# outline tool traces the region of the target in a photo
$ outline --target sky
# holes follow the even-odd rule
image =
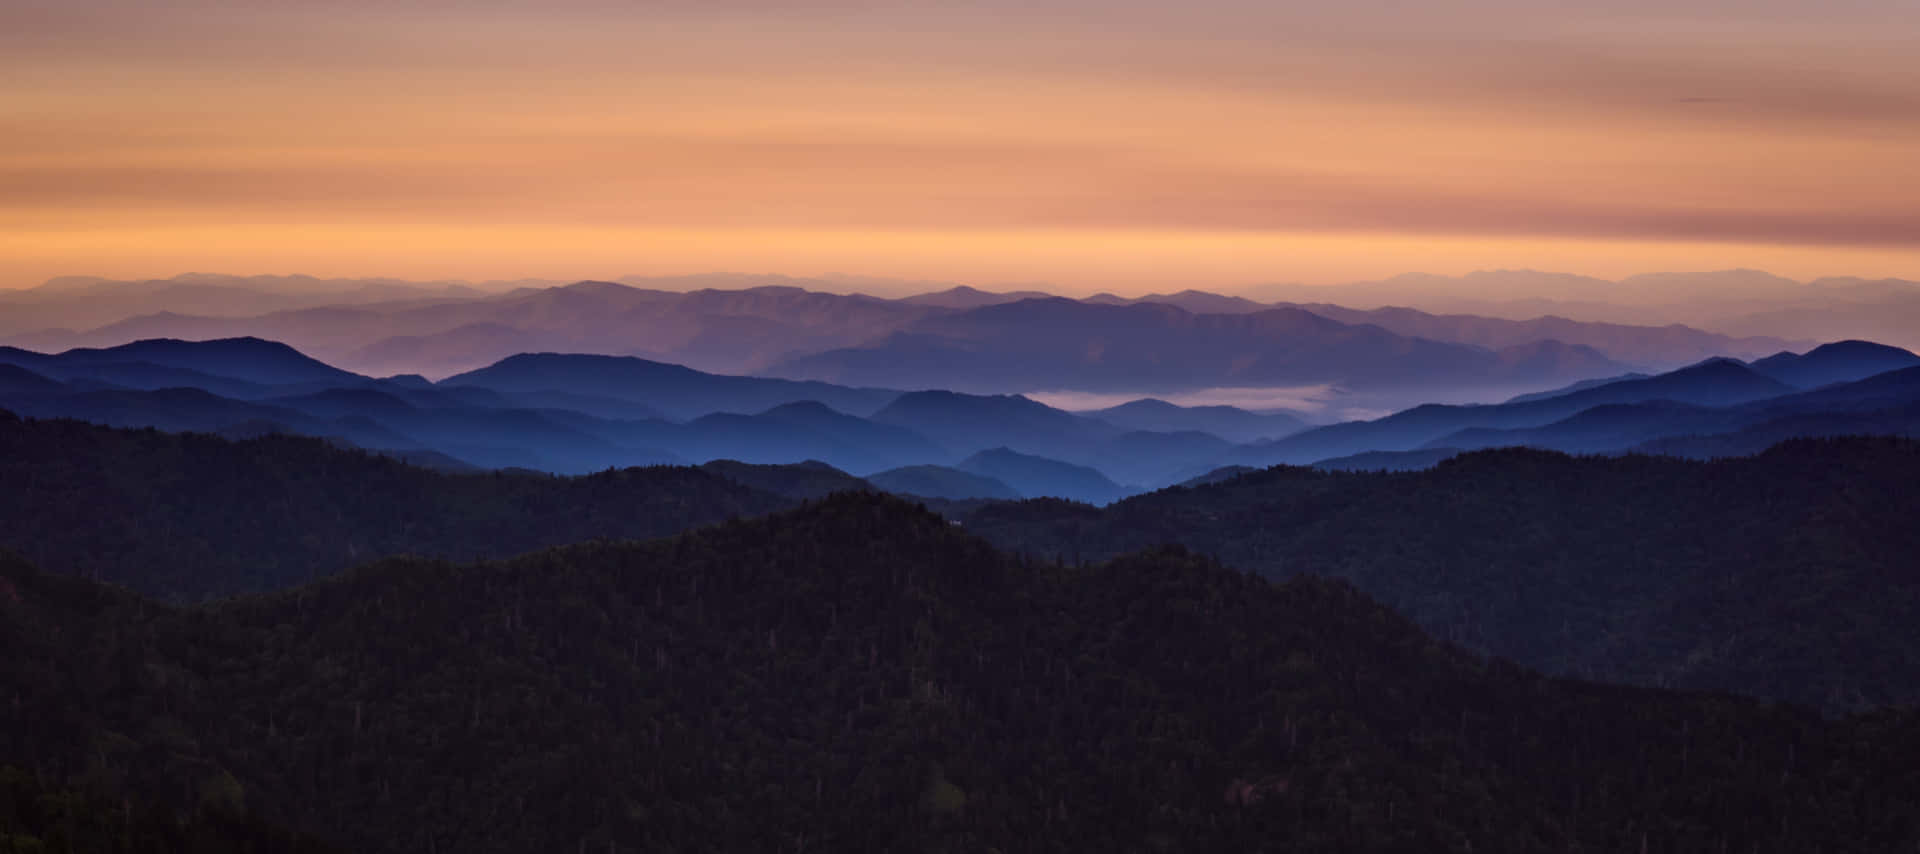
[[[825,271],[1121,293],[1276,282],[1330,283],[1420,272],[1529,267],[1614,277],[1645,271],[1752,267],[1797,276],[1920,276],[1920,6],[1915,0],[1641,0],[1571,4],[1490,0],[1427,3],[1086,0],[956,2],[857,0],[167,0],[0,0],[0,287],[32,285],[55,275],[154,277],[189,271],[474,279],[603,277],[729,270],[809,275]]]

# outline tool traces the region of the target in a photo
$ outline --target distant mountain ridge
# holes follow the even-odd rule
[[[1648,326],[1577,321],[1553,315],[1524,320],[1468,315],[1435,315],[1413,309],[1396,307],[1360,310],[1324,303],[1299,305],[1304,309],[1346,323],[1376,325],[1399,334],[1497,349],[1548,340],[1592,348],[1620,362],[1644,366],[1674,366],[1718,356],[1753,358],[1789,348],[1791,341],[1770,337],[1737,337],[1707,332],[1680,325]]]
[[[1281,437],[1307,428],[1307,423],[1293,415],[1282,413],[1256,413],[1235,407],[1220,405],[1182,407],[1163,400],[1144,398],[1108,408],[1085,411],[1084,415],[1132,430],[1171,432],[1191,430],[1208,433],[1233,442],[1248,442]]]
[[[315,360],[282,343],[249,337],[196,342],[167,339],[147,339],[105,349],[75,349],[51,355],[0,346],[0,361],[52,374],[77,373],[100,365],[134,363],[181,369],[263,385],[340,382],[354,380],[360,377]]]
[[[1920,365],[1920,356],[1900,348],[1865,341],[1849,340],[1825,344],[1803,354],[1783,352],[1752,362],[1750,366],[1758,372],[1796,387],[1809,389],[1834,383],[1849,382],[1887,372]]]
[[[1022,495],[1057,496],[1096,505],[1103,505],[1124,497],[1130,492],[1095,469],[1015,452],[1003,446],[977,452],[955,466],[962,471],[1004,483]]]
[[[575,474],[638,465],[695,464],[728,459],[771,466],[817,460],[856,477],[913,469],[938,499],[963,489],[998,496],[1000,492],[940,469],[964,470],[967,457],[995,449],[1036,460],[1025,474],[989,472],[1023,497],[1053,494],[1095,502],[1186,481],[1226,466],[1304,465],[1405,467],[1442,458],[1424,452],[1520,445],[1583,453],[1620,453],[1652,447],[1757,451],[1764,439],[1868,433],[1912,435],[1920,390],[1902,376],[1920,367],[1920,355],[1867,342],[1842,342],[1747,363],[1717,358],[1663,374],[1587,382],[1498,404],[1416,406],[1382,418],[1307,428],[1296,418],[1226,407],[1181,407],[1151,398],[1079,415],[1021,396],[843,386],[825,382],[711,374],[643,358],[527,353],[435,384],[415,376],[381,380],[341,371],[273,341],[235,339],[209,342],[143,341],[117,348],[49,354],[0,347],[0,407],[34,417],[77,417],[108,425],[248,436],[285,432],[316,436],[452,470],[509,468]],[[1063,467],[1093,469],[1105,482],[1040,475]],[[1099,309],[1188,317],[1174,307],[1142,305]]]
[[[413,376],[381,380],[337,371],[276,343],[218,342],[145,342],[112,350],[50,355],[0,349],[0,363],[9,369],[0,386],[0,407],[34,417],[75,417],[115,426],[253,436],[282,432],[324,437],[346,445],[391,453],[451,470],[501,467],[575,474],[636,465],[681,464],[730,459],[756,464],[787,464],[816,459],[858,475],[916,466],[951,466],[978,450],[1012,443],[1029,455],[1062,456],[1075,465],[1116,466],[1129,482],[1152,486],[1231,446],[1222,439],[1194,432],[1140,433],[1024,400],[917,394],[949,402],[916,419],[899,391],[704,373],[633,357],[527,354],[436,384]],[[138,355],[292,383],[266,384],[151,363],[116,361]],[[857,411],[886,410],[886,417],[873,419],[845,413],[824,401]],[[56,372],[64,381],[5,362],[10,358]],[[1007,406],[1024,413],[1030,424],[1008,414]],[[921,434],[914,427],[925,427],[945,442]]]
[[[441,386],[478,386],[505,391],[557,391],[632,400],[676,417],[695,417],[715,412],[756,413],[784,404],[812,400],[857,416],[875,413],[900,395],[900,391],[876,388],[851,388],[818,382],[709,374],[685,367],[633,357],[548,353],[528,353],[513,356],[481,369],[446,378]]]
[[[548,351],[640,356],[728,374],[759,372],[828,352],[874,346],[891,335],[917,333],[941,316],[1050,297],[1037,289],[995,293],[961,285],[898,299],[846,292],[864,287],[902,288],[911,284],[846,277],[804,278],[773,275],[711,274],[673,277],[627,277],[616,281],[447,283],[356,280],[330,284],[303,277],[182,277],[155,285],[86,279],[64,287],[0,293],[0,340],[39,351],[112,346],[143,338],[205,339],[250,336],[284,342],[324,360],[365,374],[421,373],[439,377],[473,370],[519,353]],[[1547,317],[1516,320],[1456,315],[1436,316],[1404,307],[1365,311],[1317,300],[1282,305],[1192,289],[1137,297],[1095,295],[1077,303],[1108,308],[1171,306],[1199,316],[1236,316],[1301,307],[1348,325],[1374,326],[1400,336],[1498,351],[1556,340],[1580,353],[1639,368],[1669,368],[1719,354],[1748,358],[1799,346],[1790,336],[1740,338],[1662,323],[1636,326]],[[922,371],[907,388],[950,387],[983,392],[1028,391],[1007,384],[959,386]],[[1814,289],[1821,293],[1900,293],[1896,284],[1883,283]],[[1519,353],[1487,370],[1524,375]],[[228,297],[189,298],[185,290],[211,288]]]
[[[1542,427],[1600,406],[1664,401],[1706,407],[1732,406],[1787,395],[1796,389],[1734,360],[1716,359],[1662,375],[1597,384],[1552,396],[1534,396],[1512,403],[1472,406],[1424,405],[1372,421],[1345,423],[1316,428],[1275,441],[1252,446],[1245,457],[1249,460],[1303,464],[1375,451],[1408,451],[1426,447],[1456,447],[1451,437],[1469,430],[1505,430]]]
[[[1551,382],[1624,372],[1625,368],[1592,349],[1541,341],[1496,351],[1397,335],[1375,326],[1350,326],[1298,309],[1271,309],[1241,314],[1194,314],[1174,306],[1152,303],[1101,305],[1056,298],[1027,300],[929,317],[867,346],[828,351],[783,362],[768,370],[771,375],[870,385],[916,386],[937,375],[943,388],[978,393],[1059,389],[1146,391],[1235,386],[1282,386],[1332,382],[1361,387],[1402,387],[1428,383],[1450,383],[1464,386]]]

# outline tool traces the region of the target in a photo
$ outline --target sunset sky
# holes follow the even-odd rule
[[[556,279],[719,270],[860,274],[1130,291],[1525,267],[1612,276],[1651,270],[1756,267],[1787,275],[1920,276],[1920,7],[1911,0],[1677,0],[1574,4],[1489,0],[1445,3],[1074,0],[957,3],[848,0],[422,0],[169,0],[0,1],[0,287],[27,286],[54,275],[164,276],[183,271]]]

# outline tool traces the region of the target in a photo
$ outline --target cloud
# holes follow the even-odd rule
[[[1278,387],[1228,387],[1201,389],[1169,394],[1155,394],[1157,398],[1182,406],[1232,406],[1255,411],[1282,410],[1303,413],[1319,412],[1341,396],[1341,392],[1329,383],[1300,386]],[[1115,394],[1060,390],[1031,392],[1025,396],[1053,407],[1075,411],[1083,411],[1107,408],[1139,399],[1140,394]]]

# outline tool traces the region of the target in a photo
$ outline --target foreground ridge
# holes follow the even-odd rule
[[[362,851],[671,850],[1110,850],[1114,849],[1473,850],[1889,850],[1914,842],[1920,785],[1910,761],[1920,730],[1910,712],[1825,721],[1807,711],[1744,700],[1552,680],[1440,644],[1343,583],[1303,579],[1275,585],[1174,548],[1081,567],[1007,556],[929,512],[893,497],[844,493],[763,519],[736,521],[659,542],[583,544],[480,565],[396,558],[288,592],[181,610],[9,562],[4,593],[6,725],[0,760],[165,803],[214,799]]]

